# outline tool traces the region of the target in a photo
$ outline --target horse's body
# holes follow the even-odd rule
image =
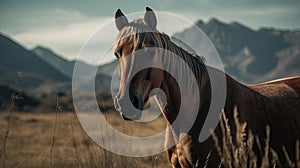
[[[212,136],[203,142],[199,143],[198,138],[208,113],[211,101],[211,88],[210,77],[207,70],[216,74],[224,73],[218,70],[204,65],[200,57],[192,55],[176,45],[164,34],[159,33],[156,29],[156,19],[154,13],[151,9],[147,8],[144,20],[139,20],[129,23],[126,17],[118,10],[116,14],[116,26],[120,31],[121,37],[115,47],[119,63],[120,73],[120,89],[118,94],[115,99],[115,104],[122,113],[127,110],[120,107],[123,96],[126,93],[125,86],[130,84],[131,93],[129,90],[130,98],[135,107],[141,110],[149,95],[150,90],[157,87],[161,89],[165,92],[167,100],[167,107],[162,110],[168,126],[166,134],[165,145],[169,148],[175,141],[176,145],[166,150],[166,154],[170,164],[174,167],[192,167],[197,166],[202,167],[206,164],[210,167],[217,167],[220,163],[220,157],[217,152],[215,146]],[[300,77],[291,78],[251,85],[243,85],[226,74],[226,86],[227,91],[224,111],[229,120],[229,124],[231,128],[235,128],[233,117],[234,108],[237,107],[240,121],[247,123],[247,129],[251,130],[263,144],[266,134],[266,127],[270,126],[271,131],[270,136],[270,147],[276,151],[283,166],[287,163],[282,148],[284,145],[293,162],[295,159],[295,148],[296,140],[300,138]],[[176,84],[176,80],[168,73],[154,68],[141,71],[131,83],[127,83],[130,75],[133,64],[124,58],[137,50],[147,48],[148,46],[162,48],[172,51],[186,62],[192,70],[196,77],[201,99],[194,124],[187,132],[181,132],[175,129],[172,124],[176,118],[180,107],[180,90]],[[214,131],[217,138],[222,141],[221,127],[220,122]],[[254,144],[254,150],[258,159],[258,163],[262,155],[259,151],[258,146]],[[148,31],[141,36],[137,35],[139,29],[145,29]],[[210,154],[208,161],[206,161],[209,152]],[[145,59],[149,59],[148,55]]]
[[[283,167],[287,166],[286,159],[283,152],[283,145],[292,161],[295,162],[296,141],[300,138],[300,77],[288,78],[278,80],[259,84],[249,85],[244,85],[238,82],[229,76],[226,77],[227,85],[227,90],[226,103],[224,109],[225,114],[229,117],[229,124],[233,131],[235,127],[233,116],[234,107],[237,107],[240,121],[247,123],[247,128],[259,138],[259,142],[263,144],[265,141],[266,135],[266,127],[270,126],[271,131],[270,136],[270,147],[277,152],[280,162]],[[220,163],[220,159],[215,148],[215,143],[211,136],[206,141],[199,143],[196,136],[191,135],[184,138],[174,147],[167,151],[167,156],[171,163],[175,167],[192,167],[197,163],[198,167],[203,167],[205,163],[210,167],[217,167]],[[258,149],[257,144],[254,144],[254,150],[259,163],[263,153]],[[222,141],[222,134],[220,129],[220,125],[218,125],[214,132],[220,141]],[[171,131],[166,140],[167,142],[173,139]],[[207,159],[209,152],[210,156],[208,160]]]

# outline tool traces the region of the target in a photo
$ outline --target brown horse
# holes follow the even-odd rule
[[[165,142],[167,158],[172,167],[193,167],[197,166],[202,167],[206,164],[210,167],[216,167],[221,164],[220,157],[217,152],[212,136],[210,136],[203,142],[199,142],[198,138],[210,108],[212,92],[211,80],[208,71],[218,74],[224,73],[216,69],[205,65],[201,57],[189,53],[180,47],[173,43],[167,35],[158,31],[156,17],[153,11],[147,7],[145,15],[143,19],[139,19],[129,22],[122,12],[118,10],[115,15],[115,23],[119,33],[114,50],[119,63],[120,86],[119,91],[114,99],[116,109],[121,112],[123,118],[133,120],[137,119],[141,116],[141,112],[148,99],[151,90],[155,88],[159,88],[164,91],[167,101],[165,106],[161,108],[162,113],[167,123],[167,129]],[[238,82],[226,74],[226,98],[224,111],[229,120],[230,127],[234,127],[233,116],[233,108],[237,107],[239,114],[239,118],[241,122],[247,122],[247,128],[263,142],[266,136],[266,127],[270,126],[271,130],[270,137],[270,147],[276,151],[282,166],[286,166],[286,160],[283,151],[283,145],[290,156],[292,161],[295,161],[295,146],[296,142],[300,137],[300,77],[287,78],[259,84],[251,85],[245,85]],[[197,108],[196,115],[192,126],[187,130],[181,129],[181,125],[173,125],[179,112],[182,95],[180,92],[178,81],[169,73],[157,67],[149,68],[144,69],[135,74],[132,72],[135,66],[144,63],[140,61],[151,62],[157,62],[164,58],[168,65],[183,76],[185,76],[186,70],[176,66],[171,59],[168,59],[169,55],[162,52],[153,51],[147,54],[148,49],[153,47],[168,50],[182,58],[192,71],[197,81],[197,85],[201,98]],[[139,111],[131,112],[124,106],[123,99],[128,92],[132,104]],[[220,124],[213,131],[220,141],[222,139]],[[193,99],[182,101],[190,101],[190,109],[193,109],[195,105]],[[187,93],[192,99],[195,92],[191,91]],[[260,154],[258,148],[255,152],[259,159]],[[189,79],[184,78],[183,81],[188,83]],[[205,160],[210,152],[209,161]],[[139,54],[135,54],[140,50]],[[158,56],[162,53],[162,57]]]

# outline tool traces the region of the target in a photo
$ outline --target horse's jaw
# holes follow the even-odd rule
[[[137,113],[137,115],[133,117],[129,118],[125,116],[122,112],[120,112],[121,118],[126,121],[135,121],[141,119],[142,113],[142,112]]]

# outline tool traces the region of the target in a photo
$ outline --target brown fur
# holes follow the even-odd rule
[[[235,127],[233,120],[233,111],[234,107],[237,107],[241,122],[247,122],[248,129],[258,136],[259,140],[263,144],[266,134],[265,136],[266,127],[269,125],[271,129],[270,143],[270,147],[277,152],[281,166],[285,167],[287,166],[286,159],[283,152],[282,147],[285,147],[292,161],[295,161],[295,150],[296,140],[300,138],[300,77],[278,80],[277,81],[251,85],[243,85],[227,75],[227,93],[226,104],[224,109],[225,113],[229,118],[229,123],[232,129]],[[208,162],[208,167],[217,167],[220,162],[220,159],[216,151],[214,142],[211,136],[206,141],[199,143],[197,138],[198,134],[193,134],[191,131],[191,134],[183,138],[177,145],[166,152],[167,157],[173,167],[191,167],[195,166],[198,160],[198,167],[203,167],[208,154],[211,152]],[[258,165],[262,156],[258,149],[257,144],[254,144],[254,150],[258,158]],[[220,129],[220,126],[219,124],[215,131],[216,135],[221,142],[222,136]],[[198,125],[196,122],[194,126]],[[168,138],[173,138],[169,136]]]
[[[201,100],[196,119],[192,127],[186,134],[182,134],[172,128],[172,124],[176,118],[180,107],[181,98],[179,89],[175,79],[169,74],[163,71],[157,70],[148,70],[140,73],[136,80],[130,84],[137,87],[130,87],[136,95],[138,104],[144,104],[142,97],[148,97],[149,90],[158,86],[164,91],[167,97],[167,106],[162,112],[166,120],[168,127],[166,134],[165,145],[169,146],[177,141],[176,145],[166,150],[166,156],[172,167],[203,167],[209,153],[208,167],[217,167],[220,163],[220,158],[217,153],[214,142],[211,135],[205,142],[199,143],[198,138],[208,113],[211,101],[211,86],[209,77],[206,68],[209,68],[217,74],[222,72],[210,67],[206,67],[200,57],[192,55],[178,46],[171,42],[168,36],[157,31],[155,13],[148,7],[144,18],[128,23],[126,18],[120,10],[116,12],[116,19],[121,16],[121,20],[116,20],[116,26],[120,30],[118,42],[116,44],[115,49],[119,62],[119,68],[121,63],[125,64],[123,70],[121,67],[121,81],[119,93],[125,93],[124,87],[129,84],[124,82],[124,78],[129,75],[125,73],[133,66],[121,60],[136,50],[147,48],[149,46],[167,49],[179,56],[189,65],[197,79],[199,86]],[[239,118],[241,122],[247,122],[247,126],[258,138],[263,145],[264,140],[266,137],[265,131],[267,126],[270,126],[271,131],[270,138],[270,147],[277,152],[282,166],[286,166],[286,162],[282,148],[284,145],[293,162],[295,159],[295,148],[296,140],[300,138],[300,77],[285,79],[252,85],[243,85],[226,74],[227,93],[224,111],[229,120],[230,127],[234,129],[233,111],[236,106],[239,113]],[[214,132],[218,139],[222,142],[222,136],[219,123]],[[257,144],[254,144],[254,150],[258,159],[262,157],[262,153],[259,152]],[[149,85],[146,90],[138,91],[138,88],[142,87],[147,80]],[[115,101],[118,106],[123,95],[121,94],[116,96]],[[146,77],[147,72],[151,72],[148,80]],[[146,33],[138,34],[138,32],[142,32],[147,29]],[[121,53],[120,49],[125,49]],[[128,39],[123,42],[122,39]],[[123,46],[132,46],[127,48]],[[171,63],[170,66],[176,66]],[[236,133],[232,132],[233,136]],[[123,38],[128,36],[130,38]]]

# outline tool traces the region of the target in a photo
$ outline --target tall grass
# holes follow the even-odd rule
[[[259,167],[263,168],[276,167],[281,167],[279,159],[277,154],[270,146],[270,128],[268,125],[266,128],[266,137],[263,143],[264,147],[262,150],[262,144],[259,140],[257,136],[252,134],[251,130],[247,130],[247,122],[242,123],[239,121],[237,108],[234,108],[234,114],[233,118],[234,120],[235,130],[229,126],[228,119],[224,112],[222,114],[222,118],[220,126],[221,128],[222,138],[221,143],[215,133],[212,135],[219,157],[220,155],[221,161],[220,166],[228,168],[255,168]],[[299,141],[297,141],[296,148],[296,159],[295,163],[292,162],[287,152],[285,152],[289,164],[288,167],[295,167],[300,168],[299,155]],[[262,158],[256,158],[258,157],[254,151],[254,143],[256,143],[258,147],[261,154]],[[258,165],[258,159],[262,160],[261,161],[260,165]],[[234,130],[235,135],[231,134]]]
[[[51,143],[48,157],[44,158],[46,159],[49,158],[49,164],[50,168],[54,167],[53,166],[53,157],[55,157],[55,155],[53,155],[53,149],[55,144],[57,128],[58,126],[58,118],[59,114],[58,113],[63,111],[63,110],[60,104],[59,99],[57,96],[56,101],[56,110],[55,117],[54,126],[51,138]],[[45,163],[45,159],[42,163],[42,168],[46,165],[44,165]]]
[[[22,98],[21,95],[18,94],[15,89],[17,88],[19,82],[22,78],[22,72],[19,72],[16,77],[15,84],[14,89],[15,87],[13,94],[11,94],[10,98],[10,102],[7,108],[8,113],[7,118],[7,125],[6,125],[2,139],[2,141],[0,153],[1,163],[3,168],[7,167],[6,166],[7,147],[7,142],[9,137],[10,129],[11,125],[10,127],[11,122],[12,114],[15,110],[16,101]]]
[[[222,138],[221,142],[219,142],[218,137],[213,133],[212,137],[215,143],[215,146],[219,155],[221,159],[221,161],[220,165],[222,165],[229,168],[236,167],[246,168],[248,165],[252,168],[257,166],[257,159],[252,149],[253,148],[253,144],[254,138],[250,131],[249,135],[247,140],[246,137],[246,128],[247,124],[245,123],[240,123],[238,119],[238,114],[236,108],[234,111],[234,123],[236,126],[236,134],[234,138],[232,135],[232,130],[229,125],[228,120],[224,112],[222,114],[222,119],[220,125],[222,134]],[[237,143],[234,143],[234,139],[235,141]]]
[[[293,167],[300,168],[300,151],[299,140],[296,142],[295,149],[296,147],[295,152],[295,162],[293,162],[290,158],[290,156],[286,150],[286,149],[287,148],[283,147],[284,154],[287,161],[289,167]]]
[[[138,158],[122,156],[113,153],[102,148],[89,137],[83,129],[82,129],[76,116],[73,112],[71,119],[68,117],[67,122],[62,118],[66,115],[68,115],[71,113],[65,113],[63,108],[60,104],[59,98],[57,98],[56,103],[56,110],[55,117],[53,123],[52,131],[48,134],[51,134],[50,139],[49,147],[49,151],[42,161],[41,167],[57,167],[63,165],[68,165],[61,162],[73,162],[69,164],[73,167],[78,167],[101,168],[105,167],[111,168],[128,167],[128,168],[151,167],[166,167],[168,163],[164,164],[160,164],[161,160],[165,160],[161,155],[157,155],[150,157]],[[63,147],[66,152],[60,153],[60,150],[58,146],[61,138],[66,138],[63,140],[71,142]],[[133,126],[129,128],[122,124],[123,130],[128,134],[132,134],[133,130],[137,128]],[[68,129],[70,129],[68,133],[65,137],[61,137],[60,133],[66,124]],[[110,120],[118,116],[113,115],[110,113],[104,113],[105,116],[110,115],[105,119]],[[98,128],[102,130],[107,128]],[[160,163],[157,161],[160,160]],[[113,143],[110,145],[114,145]]]

